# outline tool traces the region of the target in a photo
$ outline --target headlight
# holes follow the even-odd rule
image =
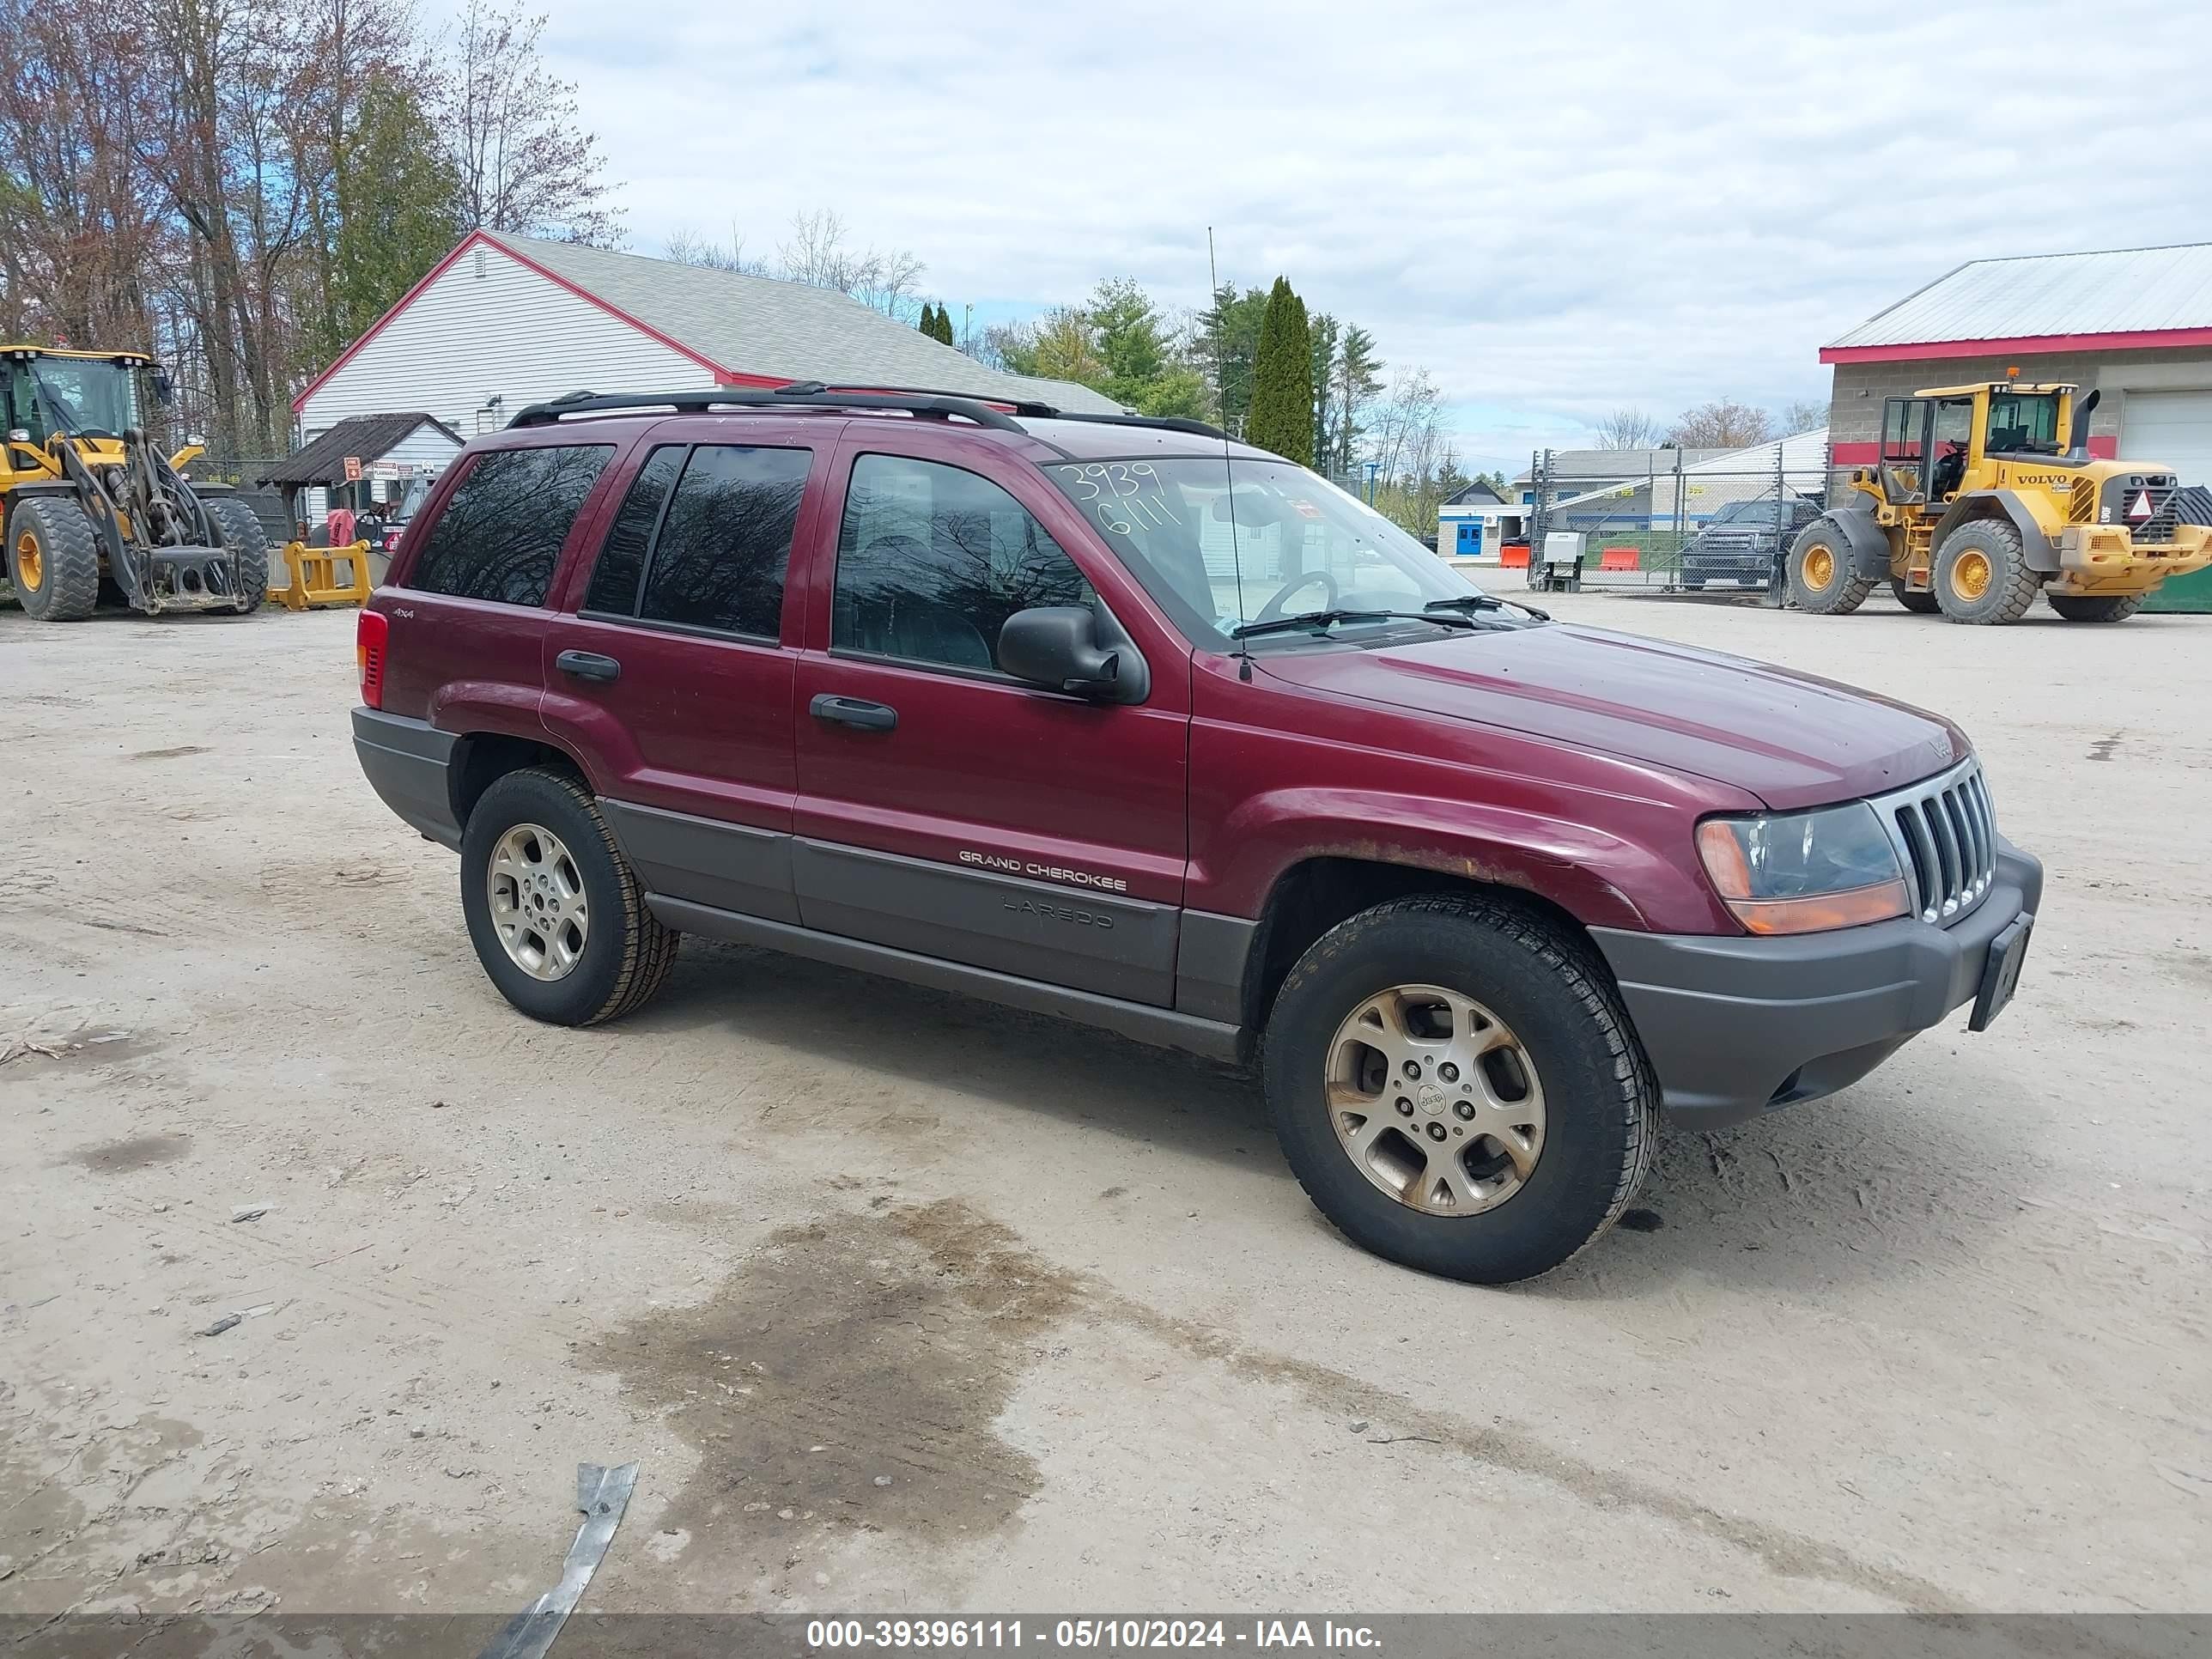
[[[1698,825],[1697,842],[1702,864],[1719,896],[1749,932],[1764,934],[1797,933],[1861,925],[1910,915],[1909,892],[1895,852],[1870,805],[1858,802],[1806,813],[1710,818]]]

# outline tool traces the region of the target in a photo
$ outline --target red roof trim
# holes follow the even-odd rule
[[[1838,442],[1831,446],[1831,465],[1838,467],[1876,465],[1880,461],[1881,446],[1877,441]],[[2117,459],[2118,438],[2109,435],[2091,436],[2087,442],[2087,453],[2094,459]]]
[[[2198,347],[2212,347],[2212,328],[2187,328],[1858,346],[1832,346],[1821,348],[1818,359],[1825,364],[1918,361],[1997,356]]]
[[[720,384],[775,386],[788,383],[787,379],[755,376],[732,371],[561,276],[479,228],[468,234],[454,248],[295,398],[290,407],[295,415],[303,413],[305,403],[472,246],[487,246],[714,374]]]

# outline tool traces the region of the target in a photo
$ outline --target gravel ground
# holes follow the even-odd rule
[[[496,999],[465,945],[452,855],[410,836],[361,781],[348,744],[351,615],[99,621],[68,629],[0,623],[0,1609],[514,1610],[551,1581],[568,1538],[576,1463],[640,1460],[643,1476],[590,1601],[604,1609],[2192,1609],[2212,1601],[2212,1125],[2209,1125],[2212,744],[2201,714],[2212,617],[1967,630],[1874,604],[1850,619],[1588,594],[1558,600],[1565,616],[1732,649],[1888,690],[1954,714],[1983,747],[2006,831],[2048,860],[2051,886],[2019,1000],[1986,1036],[1954,1018],[1844,1095],[1729,1133],[1671,1135],[1636,1217],[1566,1271],[1507,1291],[1429,1280],[1353,1251],[1310,1209],[1273,1148],[1249,1079],[1089,1031],[808,963],[693,941],[659,1003],[618,1028],[574,1033],[531,1024]]]

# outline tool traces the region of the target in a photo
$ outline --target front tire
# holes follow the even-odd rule
[[[241,614],[250,614],[259,608],[267,597],[270,556],[266,533],[248,504],[232,496],[203,497],[203,502],[223,535],[225,548],[232,554],[232,574],[236,592],[235,609]]]
[[[536,1019],[573,1027],[594,1024],[630,1013],[657,994],[673,968],[680,937],[650,913],[641,884],[599,811],[592,795],[572,774],[548,767],[508,773],[489,787],[469,815],[461,850],[462,901],[470,937],[487,975],[512,1005]]]
[[[2069,622],[2111,623],[2126,620],[2140,610],[2147,595],[2087,597],[2051,594],[2046,596],[2052,611]]]
[[[1380,904],[1334,927],[1306,951],[1285,981],[1267,1024],[1263,1072],[1267,1109],[1289,1164],[1317,1208],[1352,1242],[1393,1261],[1456,1279],[1497,1285],[1528,1279],[1561,1265],[1603,1234],[1627,1206],[1645,1176],[1657,1139],[1659,1092],[1624,1010],[1589,948],[1546,921],[1481,899],[1436,894]]]
[[[1820,615],[1844,615],[1858,609],[1873,588],[1873,579],[1858,574],[1850,544],[1829,521],[1821,519],[1807,526],[1793,541],[1788,561],[1790,596],[1799,609]]]
[[[2042,585],[2039,576],[2027,566],[2020,532],[2011,523],[1997,520],[1976,520],[1958,526],[1946,538],[1937,554],[1931,585],[1943,614],[1952,622],[1972,625],[2002,624],[2017,621],[2030,609]]]
[[[97,605],[100,586],[99,554],[92,524],[75,501],[49,497],[16,497],[5,514],[8,573],[20,605],[33,618],[52,622],[76,622],[91,617]]]

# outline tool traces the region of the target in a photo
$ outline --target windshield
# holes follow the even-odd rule
[[[1985,447],[1988,451],[2057,454],[2059,449],[2057,425],[2059,400],[2056,394],[2003,393],[1991,396]]]
[[[1239,626],[1324,610],[1419,612],[1432,603],[1480,595],[1480,591],[1382,515],[1312,472],[1285,461],[1205,457],[1051,463],[1042,470],[1082,509],[1121,561],[1195,642],[1230,649]],[[1338,623],[1330,635],[1340,641],[1372,643],[1448,625],[1401,620]],[[1253,650],[1313,644],[1310,631],[1251,637]]]
[[[29,359],[25,380],[31,406],[27,422],[35,442],[58,433],[104,432],[118,437],[136,423],[131,369],[112,362],[46,357]]]

